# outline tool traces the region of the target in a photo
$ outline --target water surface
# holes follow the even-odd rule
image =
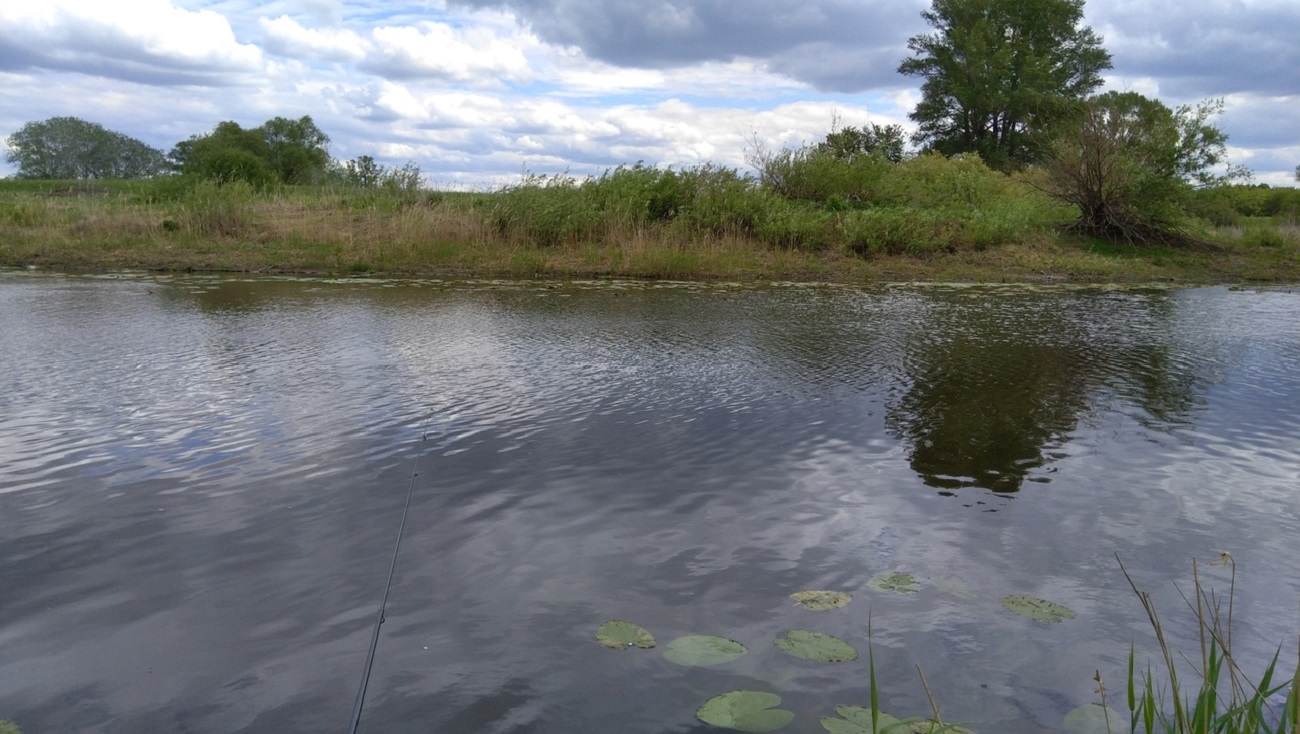
[[[1238,563],[1238,653],[1260,666],[1278,645],[1294,650],[1300,550],[1300,296],[1287,289],[737,286],[613,283],[329,281],[203,277],[70,277],[7,273],[0,279],[0,714],[32,732],[220,732],[345,731],[408,490],[413,498],[365,708],[362,732],[704,732],[692,713],[707,697],[737,688],[776,691],[797,717],[787,732],[815,732],[837,703],[865,704],[866,660],[829,666],[791,658],[771,645],[788,628],[835,633],[866,651],[868,613],[886,710],[904,716],[929,710],[914,669],[921,665],[947,716],[989,733],[1058,730],[1064,712],[1094,699],[1094,669],[1119,686],[1130,642],[1154,656],[1144,618],[1114,560],[1117,552],[1172,620],[1186,616],[1172,582],[1189,579],[1191,560],[1230,551]],[[684,634],[720,634],[747,644],[751,654],[715,669],[683,669],[659,655],[667,641]],[[661,648],[617,653],[594,644],[595,629],[608,618],[632,619],[654,632]],[[1006,613],[998,599],[1022,593],[1069,605],[1079,618],[1049,626]],[[857,599],[840,611],[808,612],[787,597],[802,589],[851,590]],[[926,583],[910,597],[868,590],[868,579],[885,571],[908,571]],[[1171,636],[1190,646],[1192,629],[1183,623]]]

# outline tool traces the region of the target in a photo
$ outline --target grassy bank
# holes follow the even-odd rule
[[[995,281],[1061,279],[1076,281],[1289,282],[1300,280],[1300,226],[1282,217],[1246,219],[1219,226],[1201,223],[1204,244],[1174,248],[1141,247],[1067,237],[1057,229],[1074,214],[1043,196],[1030,176],[1010,177],[991,171],[976,159],[921,157],[897,163],[866,157],[847,162],[792,156],[759,183],[730,170],[706,165],[678,172],[639,166],[618,168],[596,178],[535,177],[493,194],[316,187],[263,190],[176,178],[147,181],[50,182],[0,180],[0,266],[74,270],[122,269],[505,277],[626,277],[735,280],[768,279],[840,281],[891,280]]]

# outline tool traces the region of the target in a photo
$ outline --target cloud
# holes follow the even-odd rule
[[[739,59],[769,60],[774,69],[824,91],[859,91],[886,84],[902,87],[906,82],[892,73],[906,54],[906,39],[924,28],[918,13],[925,6],[914,2],[862,2],[858,0],[809,0],[795,4],[786,0],[588,0],[448,0],[454,6],[481,8],[507,8],[517,13],[544,41],[578,47],[589,57],[615,65],[651,69],[680,67],[705,62],[727,62]]]
[[[372,45],[354,31],[343,29],[318,30],[305,28],[292,18],[283,15],[272,20],[264,18],[258,19],[264,33],[263,47],[268,52],[287,57],[317,59],[340,62],[355,62],[365,58]]]
[[[424,22],[416,26],[383,26],[373,29],[371,36],[374,50],[361,65],[361,69],[392,79],[431,78],[463,83],[496,84],[503,80],[524,81],[531,77],[531,70],[523,48],[535,44],[522,34],[509,38],[501,38],[486,28],[454,28],[446,23]]]
[[[1098,0],[1089,6],[1089,19],[1105,38],[1105,45],[1112,54],[1117,74],[1159,78],[1161,91],[1180,100],[1245,92],[1273,95],[1300,95],[1300,45],[1295,41],[1300,24],[1300,4],[1290,0],[1201,0],[1193,8],[1176,0],[1156,0],[1144,3]]]
[[[76,72],[155,85],[227,86],[242,82],[245,74],[258,70],[263,56],[256,46],[238,43],[226,18],[210,10],[190,11],[177,8],[165,0],[141,0],[126,6],[92,0],[49,0],[45,2],[6,3],[0,7],[0,70],[19,71],[37,68]]]
[[[598,173],[608,166],[636,162],[683,166],[706,161],[742,168],[752,133],[768,148],[818,141],[837,114],[845,125],[904,123],[919,99],[918,80],[896,74],[909,37],[929,30],[920,16],[930,0],[637,0],[443,0],[393,3],[374,0],[195,0],[82,0],[0,0],[0,138],[30,120],[73,114],[164,148],[229,118],[253,126],[271,117],[309,114],[332,137],[335,156],[374,155],[387,165],[415,159],[435,181],[488,185],[515,179],[525,165],[536,172]],[[1087,22],[1103,34],[1116,62],[1106,85],[1157,96],[1171,106],[1224,95],[1228,106],[1219,121],[1236,153],[1264,181],[1290,183],[1300,141],[1300,45],[1291,40],[1291,28],[1300,27],[1300,4],[1292,0],[1203,0],[1192,6],[1169,1],[1087,0]]]

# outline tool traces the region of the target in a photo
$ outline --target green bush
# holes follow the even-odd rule
[[[807,206],[782,201],[766,207],[758,221],[755,234],[766,244],[784,249],[815,251],[829,249],[840,241],[836,215],[825,211]]]
[[[1288,238],[1274,222],[1250,222],[1245,227],[1240,238],[1241,244],[1258,247],[1283,247],[1290,243]]]
[[[706,234],[717,236],[741,236],[753,234],[768,209],[781,203],[778,197],[741,176],[736,170],[710,164],[705,164],[681,171],[678,178],[686,204],[679,210],[674,225],[691,235]]]
[[[496,227],[504,235],[525,238],[540,246],[548,247],[582,239],[590,239],[595,233],[601,217],[584,200],[583,185],[570,176],[544,176],[528,175],[522,183],[502,191],[493,215]]]
[[[840,220],[840,232],[848,250],[856,254],[864,256],[883,254],[922,254],[946,249],[951,246],[954,222],[938,213],[918,209],[900,208],[878,208],[868,210],[849,212]]]
[[[878,200],[887,186],[886,180],[896,165],[881,155],[859,155],[848,157],[838,157],[827,150],[806,147],[797,150],[787,149],[763,158],[759,163],[760,179],[764,186],[785,199],[827,203],[835,199],[841,205],[860,205]]]
[[[960,209],[982,209],[1004,202],[1019,194],[1010,190],[1010,179],[1004,174],[991,170],[976,154],[964,154],[951,157],[932,153],[905,160],[895,167],[884,199],[890,204],[929,208]]]

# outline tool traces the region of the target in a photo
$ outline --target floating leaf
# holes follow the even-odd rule
[[[774,642],[782,650],[793,655],[810,660],[825,662],[845,662],[857,659],[858,653],[851,645],[835,637],[821,633],[805,630],[791,630]]]
[[[734,691],[710,698],[698,708],[696,715],[702,722],[744,732],[765,732],[774,731],[787,725],[793,720],[794,712],[773,708],[781,703],[780,697],[771,693],[752,691]]]
[[[21,734],[19,727],[11,721],[5,720],[0,720],[0,734]]]
[[[633,646],[646,649],[655,647],[655,641],[651,633],[638,625],[622,620],[608,620],[598,629],[596,637],[597,641],[604,646],[616,649],[624,649]]]
[[[1049,623],[1057,623],[1064,619],[1072,619],[1077,616],[1073,611],[1061,605],[1041,599],[1025,596],[1014,595],[1002,598],[1002,605],[1007,609],[1021,616],[1038,621]]]
[[[1124,721],[1115,710],[1096,703],[1091,703],[1074,709],[1065,716],[1064,723],[1064,728],[1067,734],[1108,734],[1124,726]]]
[[[792,599],[811,610],[818,611],[823,611],[838,608],[847,604],[853,599],[849,593],[834,591],[802,591],[791,595]]]
[[[872,727],[871,710],[863,707],[842,705],[836,707],[837,714],[844,718],[822,717],[821,721],[822,727],[832,734],[876,734],[876,730]],[[892,726],[900,723],[898,719],[882,712],[877,715],[877,722],[880,732],[884,732],[886,727]]]
[[[920,719],[916,720],[909,720],[907,731],[911,734],[933,734],[936,732],[944,732],[944,734],[975,734],[972,730],[961,726],[950,724],[941,725],[932,719]]]
[[[822,717],[821,724],[831,734],[927,734],[940,731],[949,734],[974,734],[970,729],[950,724],[941,725],[932,719],[912,718],[901,720],[881,711],[877,716],[878,729],[872,729],[871,710],[865,707],[840,705],[835,708],[841,718]]]
[[[890,591],[901,594],[908,595],[917,593],[920,589],[920,582],[909,574],[901,572],[875,575],[868,583],[869,587],[878,591]]]
[[[670,642],[663,656],[670,661],[684,666],[711,666],[732,661],[746,654],[747,650],[741,643],[717,636],[695,635],[680,637]]]

